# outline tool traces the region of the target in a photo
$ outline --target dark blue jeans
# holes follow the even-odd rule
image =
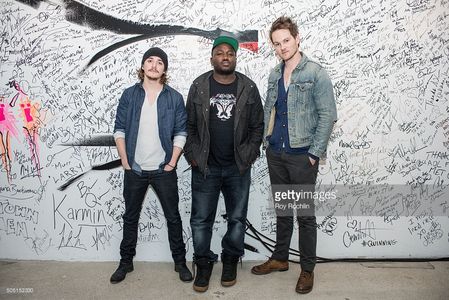
[[[186,252],[183,237],[182,223],[178,207],[179,199],[177,181],[177,175],[175,170],[168,172],[162,170],[152,171],[144,171],[141,176],[131,170],[125,170],[123,195],[125,200],[125,212],[123,216],[123,239],[120,246],[120,251],[122,262],[131,262],[136,253],[136,249],[138,230],[138,224],[143,202],[149,185],[153,188],[161,204],[167,223],[169,244],[173,259],[175,263],[180,263],[185,262],[185,256]]]
[[[318,171],[318,160],[312,167],[307,154],[288,154],[284,152],[278,153],[268,147],[266,154],[268,165],[271,185],[281,184],[304,185],[308,186],[315,185]],[[297,220],[299,225],[299,240],[300,262],[302,270],[313,272],[316,262],[317,227],[315,215],[308,215],[306,216],[297,216]],[[276,226],[276,245],[271,258],[278,260],[285,261],[289,259],[289,251],[291,239],[293,231],[293,216],[278,216]],[[312,212],[315,208],[312,204]]]
[[[193,236],[194,258],[201,258],[206,257],[212,260],[216,260],[217,255],[210,250],[212,231],[215,219],[220,191],[223,194],[225,203],[227,218],[227,229],[226,233],[222,239],[222,252],[232,256],[242,256],[244,253],[244,245],[245,225],[247,213],[251,173],[249,168],[244,174],[240,174],[237,166],[233,165],[228,167],[219,167],[209,166],[210,172],[205,178],[196,166],[192,168],[192,209],[190,222]]]

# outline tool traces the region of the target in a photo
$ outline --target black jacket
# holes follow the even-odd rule
[[[237,103],[235,108],[234,131],[234,154],[237,165],[241,173],[248,169],[260,154],[260,147],[262,140],[264,124],[263,121],[263,107],[261,101],[259,92],[255,83],[246,76],[236,71],[235,73],[238,79],[237,88]],[[209,85],[209,79],[212,75],[214,71],[209,71],[195,79],[189,90],[186,107],[188,119],[187,122],[187,141],[184,149],[185,157],[189,164],[198,166],[200,171],[205,175],[209,174],[207,163],[209,155],[210,136],[209,131],[210,96]]]

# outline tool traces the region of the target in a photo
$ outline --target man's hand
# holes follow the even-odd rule
[[[168,171],[167,172],[171,171],[175,169],[175,166],[174,166],[170,164],[166,164],[164,167],[164,171]]]
[[[131,170],[131,168],[127,161],[122,160],[121,163],[124,170]]]

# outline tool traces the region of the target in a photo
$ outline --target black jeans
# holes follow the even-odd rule
[[[308,154],[288,154],[284,152],[276,153],[268,147],[267,152],[267,158],[271,185],[275,185],[280,184],[285,185],[289,184],[296,185],[307,185],[305,186],[315,185],[318,171],[318,160],[312,167]],[[306,216],[297,216],[297,220],[299,225],[299,240],[300,262],[302,270],[313,272],[316,262],[317,227],[315,215],[308,215]],[[278,214],[276,228],[276,245],[271,258],[278,260],[285,261],[289,259],[289,251],[293,228],[293,216],[279,216]]]
[[[125,170],[123,195],[125,200],[125,212],[123,216],[123,239],[120,246],[120,252],[122,261],[126,263],[132,261],[136,253],[136,249],[138,229],[138,224],[143,202],[149,185],[153,188],[161,204],[167,223],[169,243],[173,259],[175,263],[182,263],[186,261],[185,256],[186,252],[183,237],[182,223],[178,207],[179,199],[177,181],[177,175],[175,170],[167,172],[162,170],[150,171],[144,171],[141,176],[131,170]]]
[[[246,170],[244,174],[240,174],[236,164],[226,167],[219,167],[209,166],[210,172],[205,178],[196,166],[192,168],[192,210],[190,222],[192,231],[193,238],[194,254],[195,258],[207,257],[211,260],[215,260],[216,256],[210,249],[213,227],[215,219],[220,192],[223,194],[226,210],[227,218],[227,230],[222,239],[222,249],[223,253],[233,256],[242,256],[244,253],[244,247],[245,225],[247,215],[249,194],[251,175],[250,169]]]

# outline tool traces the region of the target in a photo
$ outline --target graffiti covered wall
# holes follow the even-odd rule
[[[436,257],[449,255],[449,31],[449,0],[406,1],[386,0],[377,2],[365,0],[327,1],[254,0],[232,1],[155,1],[151,0],[119,1],[92,0],[80,1],[0,0],[0,154],[0,258],[78,260],[116,260],[119,256],[124,203],[121,195],[123,176],[122,168],[108,168],[118,157],[111,137],[116,107],[122,91],[137,80],[135,73],[143,53],[155,44],[168,52],[170,84],[186,97],[192,79],[211,68],[209,61],[212,40],[221,32],[232,32],[238,36],[240,43],[237,69],[255,81],[264,97],[268,72],[278,62],[269,42],[268,31],[272,21],[283,14],[293,17],[300,27],[301,47],[308,56],[322,64],[328,71],[334,84],[339,118],[331,138],[326,160],[321,161],[318,188],[336,192],[336,198],[318,203],[317,210],[319,235],[318,255],[322,257]],[[151,190],[147,195],[139,224],[137,260],[171,260],[162,208]],[[275,238],[275,220],[265,158],[263,154],[253,167],[248,219],[257,231],[269,238]],[[192,248],[190,225],[190,172],[182,157],[178,167],[180,207],[190,260]],[[213,250],[220,253],[220,241],[226,226],[224,205],[221,199],[214,228]],[[270,252],[259,242],[249,235],[245,241],[260,252],[247,251],[244,259],[263,259]],[[298,249],[295,237],[291,247]]]

